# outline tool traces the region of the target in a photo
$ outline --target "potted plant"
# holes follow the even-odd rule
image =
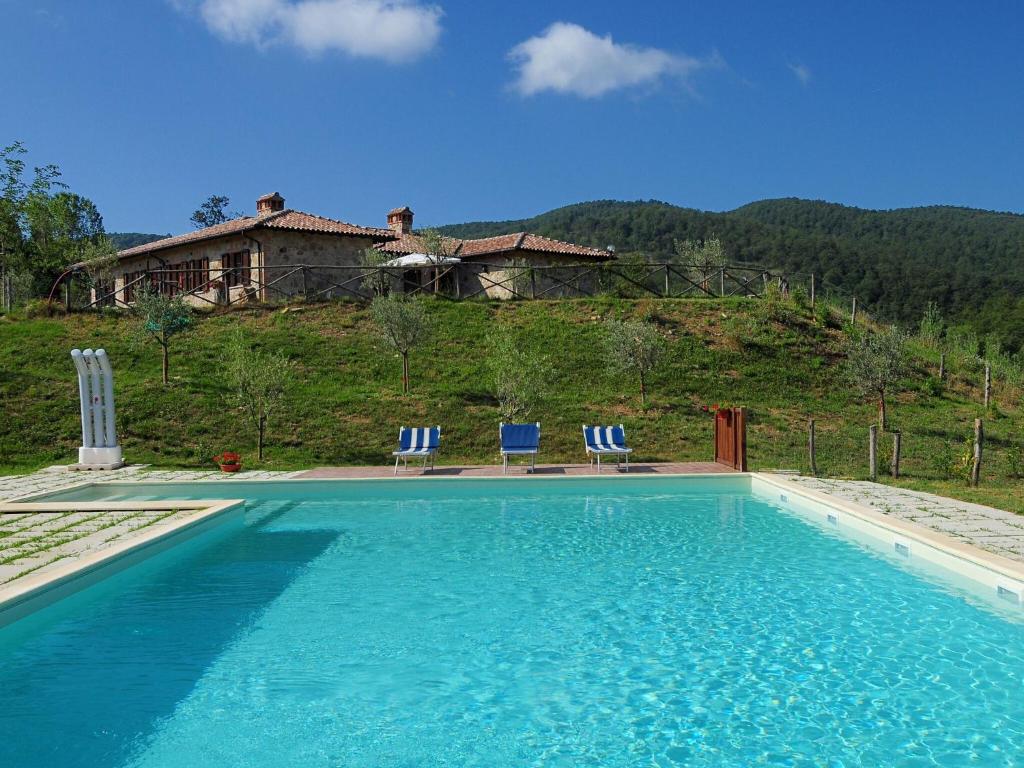
[[[223,453],[213,457],[213,461],[218,465],[222,472],[231,473],[239,471],[242,467],[240,454],[233,452],[223,452]]]

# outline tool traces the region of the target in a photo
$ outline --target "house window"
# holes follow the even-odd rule
[[[229,288],[240,285],[249,285],[251,281],[251,268],[250,251],[247,249],[237,252],[222,255],[222,266],[225,271],[224,276],[225,285]]]
[[[95,305],[104,307],[109,306],[114,306],[115,302],[114,291],[114,281],[110,279],[104,280],[97,280],[94,285]]]
[[[121,300],[125,303],[131,303],[135,300],[136,289],[142,283],[137,283],[143,276],[145,272],[139,271],[134,271],[125,274],[124,279],[124,286]]]
[[[176,281],[179,289],[186,292],[203,291],[208,290],[209,274],[209,262],[207,258],[186,261],[179,265],[177,269]]]

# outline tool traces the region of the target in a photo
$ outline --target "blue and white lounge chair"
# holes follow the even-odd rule
[[[509,456],[524,455],[530,456],[531,462],[527,472],[535,470],[537,453],[539,449],[540,431],[540,422],[530,424],[507,424],[501,423],[499,427],[501,451],[503,462],[503,474],[507,474]]]
[[[407,428],[403,426],[400,430],[399,439],[399,449],[392,453],[396,458],[395,469],[395,475],[398,474],[399,461],[404,459],[405,470],[408,470],[408,459],[423,457],[423,470],[426,471],[428,459],[430,463],[430,469],[434,470],[434,458],[439,446],[441,430],[440,426],[416,428]]]
[[[621,424],[617,426],[583,426],[586,450],[592,466],[596,455],[598,474],[601,470],[601,456],[614,455],[620,465],[623,455],[625,459],[625,471],[629,472],[629,455],[633,450],[626,446],[624,428]]]

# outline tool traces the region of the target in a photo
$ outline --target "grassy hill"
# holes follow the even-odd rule
[[[712,421],[700,406],[717,403],[750,407],[750,457],[753,468],[806,468],[806,418],[818,419],[819,471],[827,475],[865,477],[867,428],[875,416],[874,406],[854,396],[843,378],[840,328],[821,326],[800,306],[747,300],[600,300],[490,304],[428,301],[429,312],[436,326],[435,341],[412,356],[412,393],[400,394],[400,361],[377,343],[365,306],[343,303],[277,308],[247,308],[206,317],[173,347],[170,386],[161,386],[158,349],[135,341],[135,320],[119,314],[32,319],[0,318],[0,409],[0,470],[7,472],[72,461],[79,439],[76,381],[68,353],[72,347],[104,346],[115,366],[119,430],[128,460],[168,466],[210,466],[208,458],[221,450],[240,450],[251,467],[255,435],[241,414],[230,406],[221,363],[227,336],[239,327],[256,343],[286,351],[298,364],[299,376],[281,416],[270,427],[267,468],[386,463],[400,425],[440,423],[444,429],[441,462],[497,462],[497,410],[483,374],[489,332],[514,334],[523,346],[550,357],[553,377],[550,393],[531,416],[543,421],[542,462],[582,462],[580,425],[585,422],[624,422],[638,460],[710,459]],[[952,447],[959,453],[981,408],[976,368],[954,368],[951,384],[942,392],[932,378],[937,355],[921,347],[912,373],[892,407],[892,422],[903,431],[905,483],[1024,511],[1024,484],[1006,477],[1011,446],[1024,443],[1024,421],[1018,389],[996,380],[996,406],[986,418],[988,437],[985,485],[976,492],[945,478],[938,459]],[[630,316],[650,317],[668,340],[668,355],[651,383],[651,404],[641,410],[634,383],[610,372],[603,354],[603,319]]]
[[[672,256],[674,240],[699,239],[718,234],[732,260],[767,266],[790,273],[815,273],[821,282],[857,298],[877,316],[914,325],[929,301],[934,301],[950,316],[973,324],[981,333],[996,332],[1008,348],[1016,350],[1024,346],[1024,225],[1024,216],[953,207],[931,207],[878,211],[792,198],[756,202],[728,212],[706,212],[655,201],[596,201],[567,206],[524,220],[459,224],[442,228],[446,233],[463,237],[478,237],[523,230],[598,247],[615,245],[619,253],[640,252],[658,261]]]

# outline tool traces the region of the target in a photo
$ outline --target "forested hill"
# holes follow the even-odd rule
[[[758,264],[789,272],[810,272],[859,300],[881,316],[904,322],[915,322],[930,299],[936,301],[951,318],[968,318],[1008,338],[1016,335],[1016,347],[1024,340],[1024,216],[953,207],[928,207],[878,211],[791,198],[756,202],[728,212],[706,212],[655,201],[626,202],[594,201],[560,208],[529,219],[498,222],[477,222],[443,227],[443,232],[460,237],[479,237],[524,230],[597,247],[614,245],[620,255],[638,251],[655,260],[670,257],[675,239],[699,239],[718,234],[731,260]],[[1019,319],[1017,332],[1007,318],[1007,311]]]
[[[123,250],[171,236],[168,234],[164,235],[144,233],[112,233],[107,233],[110,239],[118,250]]]

